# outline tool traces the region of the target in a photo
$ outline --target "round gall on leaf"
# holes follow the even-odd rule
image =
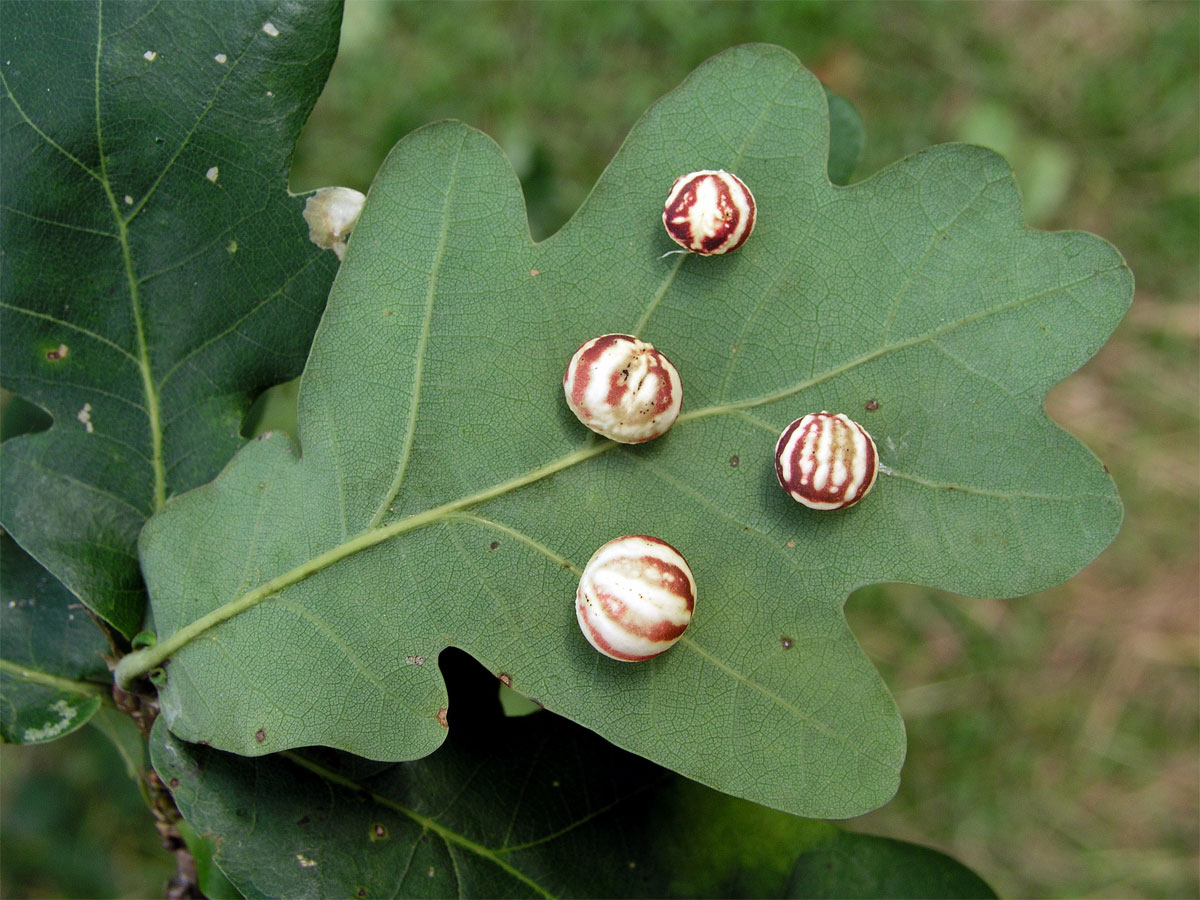
[[[629,662],[647,660],[664,652],[677,642],[692,619],[696,594],[694,578],[686,562],[676,549],[656,537],[632,534],[610,541],[599,548],[586,565],[577,590],[576,605],[577,618],[584,636],[597,651],[615,660]]]
[[[775,457],[776,474],[780,484],[793,499],[813,509],[829,510],[846,508],[859,502],[874,486],[878,470],[878,459],[876,447],[870,435],[858,424],[844,415],[823,411],[807,415],[794,421],[784,429],[777,443]]]
[[[670,237],[686,250],[702,255],[719,255],[738,249],[749,236],[755,224],[756,208],[753,194],[738,177],[722,170],[702,170],[682,176],[675,181],[668,195],[663,214],[663,223]]]
[[[608,334],[586,341],[573,355],[564,374],[563,385],[567,403],[578,419],[593,431],[620,443],[640,443],[659,437],[673,425],[679,414],[682,400],[682,385],[677,371],[667,358],[650,344],[625,334]]]
[[[325,187],[316,190],[307,200],[302,214],[310,229],[309,237],[312,242],[325,249],[333,249],[339,260],[344,259],[348,239],[361,213],[366,197],[360,191],[344,187]]]

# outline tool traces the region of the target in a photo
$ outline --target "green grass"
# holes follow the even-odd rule
[[[919,588],[888,586],[860,590],[846,606],[851,623],[896,694],[909,730],[909,756],[896,800],[850,826],[934,845],[969,863],[1006,896],[1197,896],[1199,695],[1197,684],[1200,459],[1197,390],[1200,119],[1197,114],[1200,6],[1189,3],[405,3],[359,3],[347,7],[341,55],[295,156],[293,190],[343,183],[364,190],[392,144],[413,128],[443,117],[459,118],[490,133],[507,150],[525,186],[535,238],[551,234],[579,204],[639,114],[704,59],[734,43],[762,40],[785,45],[863,113],[869,139],[859,178],[932,143],[962,139],[987,144],[1007,155],[1023,188],[1030,223],[1042,228],[1087,228],[1109,239],[1123,251],[1139,282],[1133,310],[1100,356],[1050,394],[1049,413],[1107,462],[1126,500],[1126,525],[1112,548],[1071,583],[1041,595],[1013,600],[967,600]],[[51,748],[4,748],[4,896],[137,896],[163,874],[118,839],[127,830],[154,837],[149,815],[105,813],[119,788],[85,780],[63,782],[64,771],[113,764],[102,745],[81,736]],[[58,815],[37,838],[22,799],[34,788],[48,790]],[[82,857],[108,847],[108,859],[77,875],[47,848],[47,833]],[[126,880],[132,866],[150,881]]]

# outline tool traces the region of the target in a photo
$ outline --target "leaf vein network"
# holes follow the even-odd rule
[[[404,815],[426,830],[436,835],[444,841],[449,849],[453,845],[472,853],[490,862],[543,897],[552,900],[553,895],[536,881],[490,849],[443,825],[433,817],[421,814],[388,797],[367,788],[360,782],[324,767],[292,751],[284,751],[280,755],[324,780],[360,796],[367,793],[375,803]]]

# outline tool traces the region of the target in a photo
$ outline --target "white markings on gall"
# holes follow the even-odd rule
[[[206,171],[205,176],[206,179],[213,183],[217,182],[219,175],[219,168],[216,166],[212,166]]]
[[[150,62],[154,62],[158,55],[156,51],[148,50],[143,53],[143,57],[146,61]]]
[[[213,57],[215,61],[219,64],[223,65],[227,62],[227,58],[226,54],[222,53],[218,53]]]
[[[846,508],[860,501],[873,488],[878,472],[878,453],[872,437],[858,424],[844,415],[821,411],[793,421],[782,433],[776,445],[775,456],[776,473],[780,484],[793,499],[813,509],[826,510]]]
[[[754,227],[756,216],[755,200],[749,189],[737,176],[722,170],[700,170],[680,177],[674,182],[666,201],[663,214],[663,224],[672,239],[686,250],[702,255],[719,255],[738,249],[749,236]]]
[[[696,594],[695,582],[686,561],[677,550],[658,538],[644,535],[629,535],[612,540],[600,547],[585,566],[576,594],[577,620],[586,639],[599,652],[615,660],[628,662],[648,660],[666,651],[678,641],[692,619]]]
[[[274,26],[271,22],[267,21],[263,25],[261,30],[269,36],[272,37],[278,37],[280,33],[276,26]]]
[[[641,443],[661,436],[673,425],[679,414],[682,401],[682,385],[677,371],[667,358],[650,344],[625,334],[608,334],[586,341],[573,355],[564,373],[563,388],[568,405],[579,420],[593,431],[620,443]]]

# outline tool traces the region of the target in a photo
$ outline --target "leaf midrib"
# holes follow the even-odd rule
[[[116,667],[116,681],[122,687],[154,668],[205,632],[342,560],[392,538],[445,520],[453,514],[524,487],[620,446],[612,441],[587,445],[527,473],[469,495],[382,526],[369,529],[321,554],[317,555],[186,625],[158,644],[126,655]],[[885,345],[799,383],[759,397],[710,406],[681,415],[674,426],[717,415],[734,414],[785,399],[887,354],[922,344],[951,331],[1070,289],[1123,266],[1114,266],[1094,271],[1083,277],[1040,293],[957,320],[927,334]],[[921,484],[921,479],[911,477],[912,481]]]
[[[88,697],[99,697],[105,701],[109,693],[105,685],[84,681],[64,678],[27,665],[15,663],[7,659],[0,658],[0,674],[6,674],[25,683],[29,683],[67,693]]]

